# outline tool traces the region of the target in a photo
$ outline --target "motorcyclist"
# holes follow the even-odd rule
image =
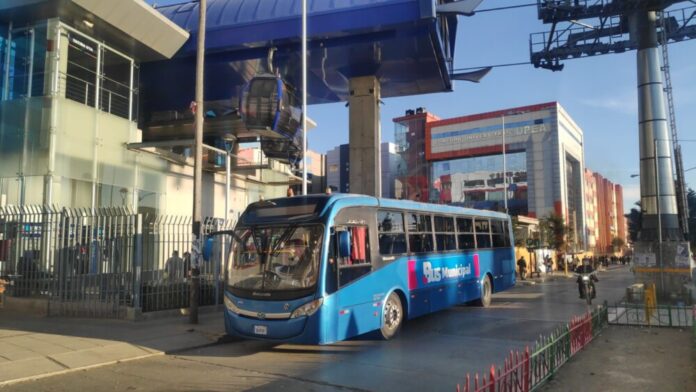
[[[575,271],[579,275],[577,279],[579,294],[580,299],[584,298],[583,293],[582,274],[590,274],[591,281],[590,285],[594,288],[594,282],[598,282],[598,279],[594,273],[593,275],[594,270],[590,262],[590,258],[584,258],[583,263],[576,268]],[[593,292],[593,299],[596,295],[596,288]]]

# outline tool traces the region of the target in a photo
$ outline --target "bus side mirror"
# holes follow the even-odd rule
[[[203,259],[206,261],[210,261],[213,253],[214,239],[213,237],[207,237],[205,240],[202,253]]]
[[[340,231],[337,233],[338,237],[339,256],[343,258],[350,257],[351,253],[351,237],[349,231]]]

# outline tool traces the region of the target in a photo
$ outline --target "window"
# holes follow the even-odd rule
[[[93,107],[97,107],[102,111],[127,119],[133,119],[137,108],[137,89],[134,85],[137,78],[138,68],[130,58],[122,56],[104,45],[96,42],[71,30],[68,35],[67,62],[67,68],[65,74],[61,74],[61,83],[60,87],[64,92],[66,98]],[[95,92],[98,86],[100,93]]]
[[[378,218],[379,246],[379,252],[383,255],[402,254],[407,252],[407,248],[404,221],[403,214],[399,212],[387,211],[378,211]]]
[[[354,227],[349,227],[351,246],[351,253],[349,257],[342,258],[338,258],[339,272],[339,284],[341,287],[348,284],[361,277],[371,272],[370,250],[369,241],[368,228],[363,226],[356,226]]]
[[[455,226],[454,219],[450,217],[439,216],[435,216],[434,221],[437,249],[439,251],[448,251],[456,249],[455,230]]]
[[[491,225],[492,241],[493,247],[503,247],[507,246],[506,243],[506,239],[507,237],[505,228],[506,222],[499,220],[491,220]]]
[[[488,219],[475,218],[475,227],[477,244],[477,248],[491,248],[490,224]]]
[[[432,224],[430,215],[424,215],[413,213],[407,213],[408,219],[409,239],[410,251],[414,253],[432,252],[434,250],[432,232]]]
[[[473,220],[470,218],[456,218],[457,225],[458,239],[458,245],[460,250],[475,249],[476,246],[475,241],[475,236],[473,228]]]

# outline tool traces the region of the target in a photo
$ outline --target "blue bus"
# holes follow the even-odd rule
[[[346,194],[300,196],[261,201],[249,205],[233,230],[214,233],[231,237],[227,260],[224,319],[227,333],[237,337],[309,344],[327,344],[375,331],[385,339],[394,338],[404,321],[456,305],[475,301],[483,307],[490,304],[492,294],[512,287],[515,283],[514,255],[511,222],[507,214],[447,206]]]

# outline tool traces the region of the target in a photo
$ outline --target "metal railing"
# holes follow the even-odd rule
[[[188,271],[190,262],[183,256],[192,247],[191,220],[185,217],[141,215],[125,208],[75,209],[33,206],[0,208],[0,279],[7,281],[6,296],[48,300],[48,314],[53,315],[124,318],[130,308],[148,312],[189,307]],[[222,254],[218,251],[214,257],[201,263],[201,305],[221,304],[224,269]],[[233,223],[215,218],[206,218],[203,223],[204,234],[231,227]]]
[[[667,327],[680,328],[695,327],[694,319],[696,318],[696,306],[678,305],[663,305],[655,304],[651,305],[623,302],[608,306],[608,322],[613,325],[630,326],[659,327]]]
[[[578,317],[573,317],[569,323],[558,328],[549,336],[539,338],[532,353],[527,346],[523,352],[511,352],[505,360],[502,368],[492,365],[486,375],[481,376],[477,373],[473,378],[467,374],[464,384],[457,384],[457,391],[491,392],[500,391],[533,391],[556,373],[558,369],[574,355],[590,343],[607,324],[607,306],[599,306],[594,310]]]

